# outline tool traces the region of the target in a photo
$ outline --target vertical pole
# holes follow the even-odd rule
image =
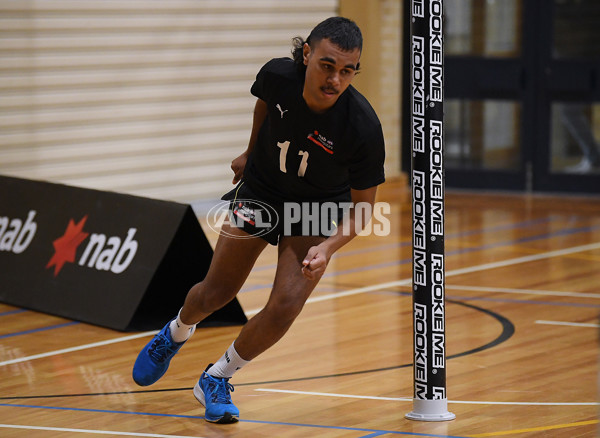
[[[455,415],[447,410],[445,335],[445,274],[444,251],[444,177],[443,156],[444,134],[443,119],[443,0],[410,0],[411,16],[410,50],[411,64],[411,143],[412,157],[411,166],[413,225],[413,297],[414,387],[413,410],[405,416],[409,419],[425,421],[443,421],[455,419]]]

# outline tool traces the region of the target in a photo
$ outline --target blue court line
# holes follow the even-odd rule
[[[370,438],[379,437],[384,435],[388,433],[386,432],[376,432],[374,433],[360,437],[358,438]]]
[[[570,303],[528,300],[514,299],[507,299],[483,297],[476,297],[470,296],[466,297],[453,295],[446,295],[446,298],[450,300],[461,301],[484,301],[504,303],[514,303],[525,304],[544,305],[555,306],[572,307],[595,308],[600,308],[600,304]],[[374,294],[389,294],[399,296],[412,297],[412,292],[386,291],[375,291]]]
[[[565,229],[554,232],[525,237],[509,241],[492,243],[470,248],[464,248],[452,251],[447,251],[444,256],[450,256],[464,254],[470,252],[475,252],[495,248],[546,239],[548,238],[586,232],[594,231],[600,229],[600,225],[583,227],[571,229]],[[405,264],[412,263],[412,257],[401,260],[398,260],[360,267],[361,268],[354,268],[343,271],[337,271],[334,273],[324,274],[323,277],[328,277],[353,273],[374,269],[382,268]]]
[[[487,228],[481,229],[477,229],[455,233],[450,233],[445,236],[451,238],[455,238],[464,237],[493,232],[504,231],[523,228],[528,228],[534,225],[539,225],[547,222],[551,222],[560,219],[556,218],[545,217],[543,218],[523,221],[512,224],[512,223],[497,225]]]
[[[323,285],[323,287],[319,287],[319,292],[325,292],[334,293],[349,289],[347,286]],[[271,283],[267,284],[259,284],[251,286],[245,288],[240,292],[250,292],[256,290],[265,289],[269,289],[274,285]]]
[[[600,225],[593,226],[564,229],[554,232],[520,238],[515,240],[492,243],[476,247],[466,248],[446,252],[444,256],[450,256],[457,255],[518,244],[531,242],[548,238],[557,237],[584,232],[596,231],[600,229]],[[412,258],[408,258],[401,260],[394,260],[382,263],[363,266],[342,271],[338,271],[331,273],[325,273],[322,278],[327,278],[336,276],[361,272],[373,269],[379,269],[412,263]],[[240,293],[249,292],[255,290],[272,287],[272,283],[267,284],[255,285],[241,290]],[[276,268],[276,264],[257,268],[257,270],[272,269]],[[408,246],[412,244],[410,241],[397,243],[393,246]],[[357,250],[362,252],[377,251],[382,247],[375,247],[365,250]],[[457,233],[456,237],[462,237],[466,233]],[[343,253],[334,257],[345,256]]]
[[[445,236],[446,239],[458,238],[487,233],[510,230],[522,228],[527,228],[533,225],[537,225],[554,220],[550,218],[542,218],[538,219],[525,221],[514,224],[504,224],[482,229],[478,229],[456,233],[451,233]],[[341,251],[334,256],[338,258],[371,252],[410,246],[412,245],[412,240],[402,242],[382,245],[378,245],[373,247],[348,251]],[[276,264],[263,266],[254,268],[253,271],[259,271],[277,268]]]
[[[6,316],[14,314],[22,313],[28,311],[24,309],[16,309],[18,310],[13,310],[0,313],[0,317],[2,316]]]
[[[567,229],[563,229],[554,232],[531,236],[524,237],[509,241],[492,243],[478,247],[466,248],[447,252],[446,255],[455,255],[495,248],[523,243],[526,243],[550,238],[585,232],[595,231],[600,229],[600,225]]]
[[[65,327],[73,325],[79,324],[79,322],[75,321],[73,322],[69,322],[61,324],[34,329],[19,332],[0,335],[0,339],[10,338],[11,337],[29,334],[59,328]]]
[[[410,432],[393,431],[337,426],[317,425],[298,423],[276,422],[270,421],[252,420],[240,419],[240,422],[244,423],[301,427],[323,429],[328,429],[348,431],[368,432],[372,434],[367,436],[378,436],[373,434],[389,434],[420,437],[443,438],[468,438],[463,436],[431,434]],[[204,416],[199,416],[142,412],[125,411],[84,408],[77,408],[35,405],[13,404],[0,403],[0,407],[15,407],[35,409],[44,409],[82,412],[103,413],[162,417],[196,419],[204,419]]]

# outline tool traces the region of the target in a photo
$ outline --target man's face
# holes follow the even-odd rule
[[[314,44],[313,50],[307,43],[303,47],[304,63],[307,67],[303,93],[303,97],[310,109],[318,113],[323,112],[332,107],[340,96],[350,84],[356,74],[361,52],[358,48],[346,52],[326,38]]]

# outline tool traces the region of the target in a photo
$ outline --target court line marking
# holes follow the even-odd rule
[[[306,302],[306,304],[320,302],[339,298],[385,289],[389,289],[401,286],[406,286],[412,284],[412,279],[405,279],[403,280],[388,282],[375,285],[352,289],[345,291],[322,295],[310,298]],[[247,316],[252,316],[263,310],[261,308],[245,312]]]
[[[39,332],[44,331],[56,329],[70,326],[80,324],[78,320],[49,326],[47,326],[38,328],[24,331],[11,333],[0,335],[0,339],[3,339],[18,336],[30,334]]]
[[[570,297],[593,298],[600,298],[600,294],[592,293],[567,292],[565,291],[549,291],[525,289],[500,288],[477,286],[455,285],[446,285],[446,290],[461,290],[470,291],[491,292],[517,294],[524,294],[548,296],[563,296]]]
[[[560,230],[560,231],[531,236],[506,242],[500,242],[474,247],[450,251],[446,251],[446,256],[468,253],[506,246],[508,243],[513,245],[525,243],[541,239],[548,239],[552,237],[560,236],[582,232],[586,232],[598,229],[600,229],[600,226],[591,226],[589,227],[583,227]],[[372,269],[378,269],[410,263],[413,259],[409,258],[408,259],[398,260],[371,265],[367,265],[357,268],[353,268],[333,273],[325,273],[322,278],[328,278],[333,276],[356,273]],[[247,289],[243,288],[240,292],[243,293],[257,288],[255,286]],[[409,246],[411,242],[401,242],[399,246]],[[266,284],[259,288],[271,288],[273,284]],[[373,250],[378,247],[372,247]],[[468,235],[473,233],[465,233]],[[478,230],[477,234],[481,233]]]
[[[328,397],[341,398],[367,399],[372,400],[393,401],[412,402],[414,398],[400,398],[386,397],[368,396],[345,394],[327,393],[303,391],[260,388],[256,388],[255,391],[266,392],[291,394]],[[448,403],[459,404],[488,405],[507,405],[530,406],[599,406],[600,402],[511,402],[489,401],[472,401],[448,400]]]
[[[535,305],[546,306],[565,307],[586,308],[591,309],[600,308],[600,304],[569,302],[528,299],[519,299],[497,298],[486,296],[460,295],[447,295],[446,296],[448,300],[452,299],[452,300],[465,302],[466,301],[479,301],[499,303],[518,303]],[[398,291],[397,294],[401,294]]]
[[[491,432],[472,435],[467,436],[470,438],[478,438],[500,436],[507,435],[511,435],[519,433],[526,433],[531,432],[552,430],[587,425],[597,424],[600,420],[588,420],[585,421],[570,423],[547,426],[543,426],[523,429],[495,432]]]
[[[28,361],[72,352],[103,346],[135,339],[152,335],[154,335],[160,331],[157,330],[155,331],[150,331],[127,336],[83,345],[48,352],[14,359],[6,361],[0,362],[0,366],[4,366]]]
[[[408,432],[392,430],[381,430],[370,428],[364,428],[328,425],[309,424],[305,423],[274,421],[256,420],[241,418],[240,423],[287,426],[314,429],[335,430],[374,433],[380,433],[396,435],[409,436],[439,438],[468,438],[463,435],[459,436],[455,435],[428,433]],[[0,404],[0,407],[13,407],[35,409],[81,412],[106,413],[125,415],[136,415],[158,417],[196,419],[205,420],[202,416],[166,414],[158,413],[127,411],[119,411],[96,409],[47,406],[25,405]],[[166,435],[163,437],[174,438],[178,436],[170,435]]]
[[[559,221],[563,219],[549,218],[537,218],[539,219],[528,220],[515,223],[507,223],[495,225],[488,228],[485,227],[481,229],[446,234],[446,239],[452,239],[488,233],[494,233],[499,231],[512,230],[522,228],[527,228],[533,225],[538,225],[548,222]],[[412,241],[400,241],[400,242],[382,245],[377,245],[366,248],[353,250],[348,250],[344,249],[336,253],[336,258],[381,251],[387,249],[392,249],[409,246],[411,245]],[[257,267],[255,270],[259,271],[276,268],[276,264],[270,264]],[[554,235],[546,233],[542,235],[545,238]],[[480,247],[476,249],[485,249],[485,247]],[[242,289],[242,292],[247,291],[247,289]],[[513,240],[511,243],[515,243]]]
[[[536,261],[591,250],[600,249],[600,241],[596,243],[567,248],[534,255],[525,256],[501,261],[472,266],[472,267],[450,270],[445,273],[446,278],[454,276],[514,265],[532,261]],[[317,297],[309,298],[306,303],[312,303],[369,292],[401,286],[406,286],[412,284],[412,278],[402,280],[389,282],[371,286],[353,289],[344,292],[334,293],[323,295]],[[261,309],[245,312],[249,316],[259,312]]]
[[[11,310],[3,312],[0,313],[0,317],[3,316],[7,316],[15,314],[27,312],[27,310],[23,309],[14,309],[16,310]]]
[[[29,430],[37,430],[63,432],[97,434],[105,435],[128,436],[138,437],[161,438],[203,438],[196,436],[170,435],[132,432],[97,430],[66,428],[54,427],[32,426],[4,424],[0,424],[0,428],[22,429]]]
[[[562,326],[583,327],[593,327],[597,328],[600,327],[600,324],[592,323],[580,323],[572,322],[554,321],[540,320],[536,320],[535,322],[536,324],[557,325]]]
[[[520,257],[458,269],[447,271],[445,275],[446,278],[453,276],[460,275],[535,261],[591,250],[600,249],[600,242],[557,250],[539,254]],[[156,334],[159,331],[150,331],[137,334],[70,348],[0,362],[0,367],[3,366],[66,353],[122,342]],[[412,278],[352,289],[344,292],[334,293],[323,295],[317,297],[309,298],[306,303],[313,303],[345,297],[373,291],[398,287],[412,284]],[[246,312],[247,317],[257,314],[261,309],[255,309]]]
[[[532,261],[536,261],[585,251],[600,249],[600,242],[583,245],[543,253],[509,259],[501,261],[482,264],[471,267],[452,270],[446,273],[446,277],[459,275],[476,272],[489,269],[499,268]]]

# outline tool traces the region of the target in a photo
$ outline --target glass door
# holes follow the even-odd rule
[[[446,187],[455,187],[518,190],[600,192],[600,174],[598,170],[600,127],[600,107],[598,58],[600,54],[600,0],[445,0],[445,140]],[[403,167],[406,172],[410,167],[410,151],[403,148]],[[403,112],[405,127],[409,122],[409,110]],[[405,136],[404,145],[411,144]],[[405,29],[406,40],[409,31]]]
[[[532,116],[530,92],[526,87],[525,78],[528,57],[523,35],[523,0],[444,0],[445,25],[445,164],[446,187],[524,189],[526,184],[527,158],[522,146],[526,130],[524,119]],[[410,152],[404,148],[402,161],[405,172],[410,168]],[[405,21],[407,29],[410,23]],[[409,31],[405,29],[405,38]]]
[[[521,188],[523,184],[523,157],[520,148],[523,127],[519,124],[524,112],[523,65],[523,48],[521,32],[522,5],[520,0],[485,1],[471,0],[445,0],[446,103],[445,109],[446,123],[446,181],[449,186],[469,187],[473,183],[478,187]]]
[[[535,162],[535,185],[544,190],[600,193],[600,0],[553,0],[541,13],[542,25],[540,29],[540,72],[538,109],[539,125],[543,128],[537,153],[540,159]]]

